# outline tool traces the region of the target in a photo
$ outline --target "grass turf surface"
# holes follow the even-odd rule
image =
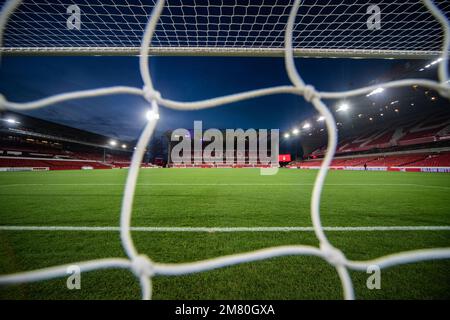
[[[261,176],[256,169],[143,169],[139,178],[132,219],[132,226],[179,227],[245,227],[312,226],[310,216],[310,195],[317,171],[281,170],[275,176]],[[450,226],[449,174],[423,173],[334,171],[329,173],[321,204],[322,224],[328,226]],[[0,173],[0,225],[59,226],[119,226],[120,205],[127,170],[99,170],[95,171],[33,172]],[[342,290],[335,269],[319,258],[296,256],[245,264],[193,275],[154,278],[153,299],[342,299]],[[124,256],[118,232],[48,231],[0,231],[0,275],[9,273],[92,259]],[[318,246],[313,232],[246,232],[222,233],[133,232],[133,238],[138,250],[157,262],[186,262],[280,245],[304,244]],[[367,273],[351,272],[357,299],[450,299],[450,261],[429,261],[390,268],[382,271],[381,290],[366,289]],[[82,274],[82,290],[67,290],[64,278],[0,288],[0,299],[137,299],[141,296],[138,282],[129,271],[108,270]],[[405,250],[450,246],[450,231],[360,231],[356,232],[327,232],[330,241],[350,259],[365,260]]]

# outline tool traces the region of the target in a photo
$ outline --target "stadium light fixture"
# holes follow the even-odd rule
[[[325,120],[325,117],[324,116],[320,116],[317,118],[317,122],[321,122]]]
[[[441,56],[440,58],[437,59],[430,64],[432,65],[436,64],[443,60]]]
[[[339,106],[338,107],[336,111],[339,112],[343,112],[348,111],[350,107],[349,106],[347,103],[344,103]]]
[[[291,136],[290,135],[289,133],[285,133],[284,136],[285,139],[287,139]]]
[[[122,144],[121,146],[124,150],[125,148],[126,150],[127,146],[126,144]]]
[[[303,127],[301,128],[306,129],[310,129],[311,128],[311,124],[307,122],[303,125]]]
[[[298,135],[300,132],[301,131],[297,128],[294,128],[292,131],[292,132],[294,135]]]
[[[17,123],[16,120],[15,120],[12,118],[8,118],[4,120],[7,121],[5,122],[12,124],[16,124]]]
[[[111,146],[116,146],[117,145],[117,141],[113,140],[110,140],[109,143]]]
[[[366,95],[367,97],[377,94],[381,93],[385,90],[383,89],[385,88],[379,87],[377,88],[369,93],[369,94]]]
[[[160,117],[159,113],[157,113],[153,110],[149,110],[146,114],[146,117],[148,121],[155,120],[159,119]]]

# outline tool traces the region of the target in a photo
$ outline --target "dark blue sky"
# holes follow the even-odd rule
[[[45,97],[49,95],[77,90],[119,85],[142,87],[142,82],[138,66],[138,57],[3,57],[0,72],[0,91],[11,101],[28,101]],[[289,84],[282,58],[203,57],[152,57],[150,65],[155,86],[166,98],[184,101],[191,101],[273,86]],[[158,131],[179,128],[193,128],[193,120],[202,120],[205,128],[277,128],[287,130],[313,113],[312,107],[301,98],[290,95],[276,95],[232,104],[202,111],[178,111],[162,108]],[[133,139],[137,137],[145,122],[144,114],[148,105],[143,98],[125,95],[104,97],[71,101],[26,113],[40,118],[123,139]],[[337,91],[360,87],[368,84],[376,78],[386,74],[398,61],[390,60],[325,59],[297,59],[297,67],[306,82],[314,85],[317,89]]]

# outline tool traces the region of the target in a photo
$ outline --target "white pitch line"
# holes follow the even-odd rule
[[[131,227],[131,231],[144,232],[299,232],[310,232],[314,231],[313,227]],[[88,226],[0,226],[0,231],[79,231],[102,232],[119,232],[121,227],[105,226],[90,227]],[[350,232],[357,231],[450,231],[450,226],[359,226],[357,227],[322,227],[326,231]]]
[[[141,183],[136,186],[169,186],[173,187],[182,186],[314,186],[314,183]],[[325,186],[340,187],[375,186],[373,187],[382,186],[419,187],[430,188],[450,189],[450,187],[444,186],[400,183],[395,184],[387,183],[377,184],[365,183],[346,183],[342,184],[326,183]],[[124,183],[88,183],[84,184],[72,183],[41,184],[37,183],[35,184],[8,184],[0,185],[0,187],[11,187],[44,186],[124,186]]]

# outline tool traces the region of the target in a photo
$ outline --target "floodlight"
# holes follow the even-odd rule
[[[377,88],[369,93],[370,94],[365,95],[368,97],[372,95],[381,93],[385,90],[383,89],[385,88],[379,87]]]
[[[156,120],[160,118],[160,117],[159,113],[157,113],[153,110],[149,110],[146,114],[146,116],[147,120],[151,121],[152,120]]]
[[[284,138],[288,139],[290,136],[290,134],[289,133],[285,133],[284,136]]]
[[[311,124],[307,122],[307,123],[304,124],[302,128],[304,129],[308,129],[311,128]]]
[[[14,119],[10,118],[9,118],[5,120],[6,122],[10,123],[15,124],[16,122]]]
[[[292,131],[292,132],[294,135],[298,135],[300,132],[301,131],[297,128],[294,128]]]
[[[317,120],[317,122],[320,122],[325,120],[325,117],[323,116],[319,116]]]
[[[126,144],[122,144],[121,148],[122,147],[124,149],[128,148],[127,147],[127,145]]]
[[[344,112],[348,110],[349,110],[350,107],[349,106],[347,103],[344,103],[339,106],[338,107],[336,111],[339,112],[344,111]]]
[[[110,140],[109,143],[111,146],[116,146],[117,145],[117,141],[113,140]]]

